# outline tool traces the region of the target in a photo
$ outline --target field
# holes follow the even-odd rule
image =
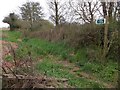
[[[103,64],[103,63],[98,62],[90,60],[86,57],[87,53],[87,48],[82,48],[76,51],[75,52],[75,48],[70,46],[67,44],[63,42],[50,42],[46,40],[36,38],[32,38],[28,37],[26,38],[22,37],[22,33],[18,31],[3,31],[3,36],[2,40],[7,42],[11,42],[16,43],[18,47],[17,48],[15,51],[16,54],[15,57],[11,54],[7,55],[4,57],[3,57],[5,62],[7,62],[13,64],[14,60],[14,58],[16,58],[16,62],[19,61],[25,60],[26,58],[30,56],[32,63],[28,69],[23,68],[19,68],[18,72],[19,71],[22,71],[17,74],[24,73],[22,74],[28,73],[28,75],[30,75],[40,77],[45,77],[57,79],[61,80],[59,83],[53,82],[52,81],[51,87],[60,87],[58,88],[67,87],[86,88],[113,88],[117,87],[118,73],[118,63],[113,61],[114,60],[107,60],[108,62]],[[47,79],[46,82],[48,82]],[[60,82],[62,81],[63,79],[63,82]]]

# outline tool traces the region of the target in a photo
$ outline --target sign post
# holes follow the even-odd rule
[[[106,19],[102,18],[104,19],[96,19],[96,24],[100,24],[98,25],[105,24],[106,23]]]
[[[105,16],[106,20],[104,31],[104,42],[103,55],[103,59],[105,59],[107,53],[108,41],[108,16],[107,15]]]
[[[109,21],[108,20],[108,16],[106,14],[105,18],[100,19],[96,19],[96,24],[99,25],[103,25],[104,23],[104,42],[103,40],[104,44],[103,50],[102,59],[106,60],[105,59],[107,53],[108,39],[108,25]]]

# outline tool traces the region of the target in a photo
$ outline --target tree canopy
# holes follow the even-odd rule
[[[20,13],[22,17],[22,19],[28,21],[29,22],[31,26],[30,28],[32,31],[33,23],[41,20],[44,14],[43,15],[43,11],[42,7],[41,7],[39,2],[27,2],[21,6],[20,9],[21,13]]]
[[[19,24],[18,26],[17,22],[19,18],[18,15],[17,15],[14,13],[10,13],[8,16],[3,19],[3,22],[9,24],[10,26],[10,30],[14,30],[15,28],[19,28]]]

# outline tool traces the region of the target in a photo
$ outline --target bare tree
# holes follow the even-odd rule
[[[117,34],[118,32],[117,27],[114,26],[117,26],[117,22],[116,24],[117,20],[117,11],[118,13],[117,6],[118,8],[117,3],[113,2],[101,2],[103,14],[104,18],[106,18],[106,23],[104,29],[104,40],[103,55],[104,60],[107,55],[113,43],[115,38],[117,38],[118,35]],[[113,30],[111,32],[110,30],[112,26]]]
[[[78,20],[81,22],[88,23],[92,23],[95,19],[95,18],[99,12],[101,7],[100,2],[96,1],[82,2],[80,1],[82,0],[78,0],[76,1],[74,2],[74,1],[72,2],[70,1],[69,0],[70,5],[73,10],[75,15],[77,17],[77,21]],[[75,3],[74,5],[73,2]]]
[[[120,1],[118,2],[117,3],[117,8],[116,8],[118,11],[117,15],[118,19],[119,22],[120,20]]]
[[[60,24],[65,22],[65,17],[64,17],[66,14],[65,2],[61,3],[63,2],[59,0],[50,0],[47,2],[49,6],[50,12],[51,16],[50,14],[50,19],[53,21],[56,26],[58,26]]]
[[[105,18],[106,14],[108,16],[109,20],[110,20],[114,19],[115,20],[117,16],[118,9],[116,8],[118,7],[117,2],[101,2],[102,9],[104,18]]]

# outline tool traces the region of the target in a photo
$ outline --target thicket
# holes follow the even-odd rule
[[[83,48],[87,48],[87,57],[89,57],[89,59],[94,60],[94,59],[99,60],[101,59],[102,52],[104,41],[103,42],[104,38],[104,25],[97,25],[93,23],[94,24],[86,24],[82,25],[76,24],[72,23],[74,24],[65,24],[57,27],[51,28],[50,28],[47,30],[40,30],[29,32],[27,32],[27,35],[30,37],[34,37],[47,40],[51,42],[62,42],[66,43],[71,46],[75,48],[75,52],[76,52],[82,49]],[[109,41],[112,41],[109,51],[107,55],[107,58],[114,60],[119,60],[119,56],[118,52],[119,44],[118,40],[120,40],[119,36],[118,38],[119,31],[118,33],[119,27],[118,23],[115,23],[116,27],[116,29],[111,28],[110,23],[109,27],[109,31],[108,35]],[[113,37],[113,33],[115,33],[114,35]],[[47,23],[46,26],[47,28]]]

